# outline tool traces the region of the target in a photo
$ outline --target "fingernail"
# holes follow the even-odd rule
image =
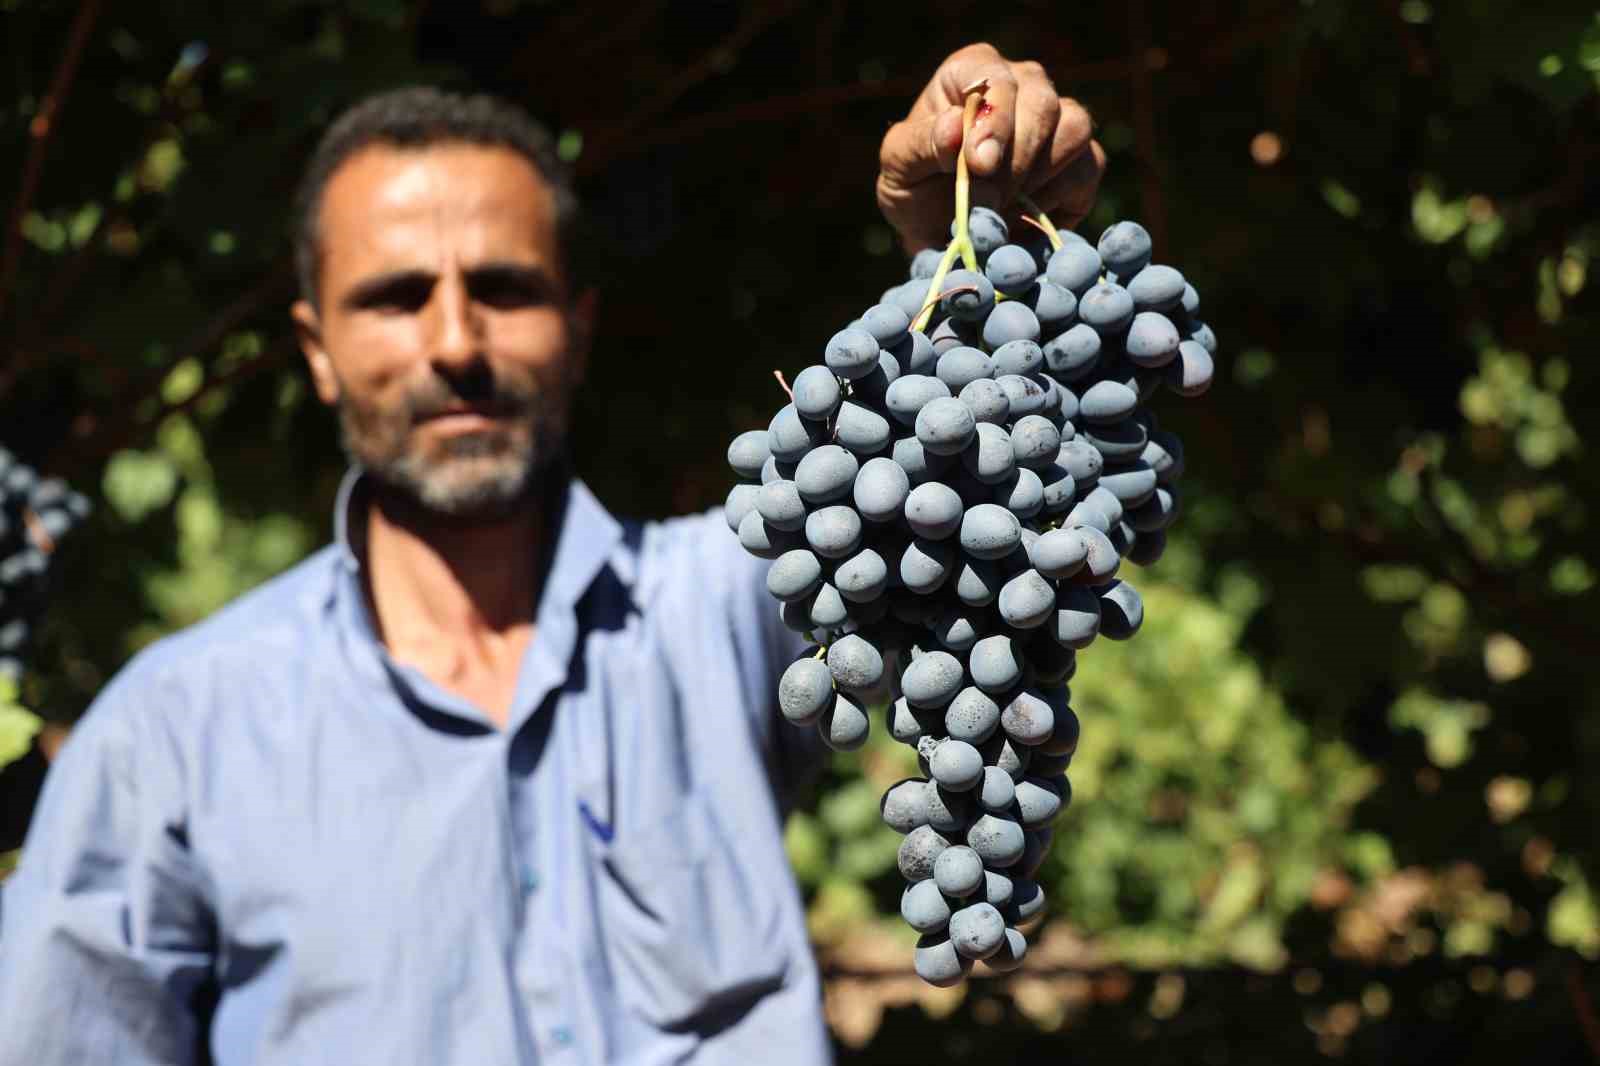
[[[975,153],[975,160],[981,169],[988,171],[996,167],[999,163],[1002,153],[1002,147],[998,141],[992,138],[985,141],[978,146]]]

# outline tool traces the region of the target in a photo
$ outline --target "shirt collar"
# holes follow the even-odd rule
[[[568,607],[575,605],[589,589],[623,543],[623,527],[603,506],[582,481],[569,475],[563,490],[555,494],[559,517],[554,524],[557,531],[553,541],[545,542],[553,547],[539,607],[541,617],[547,608],[558,605]],[[625,579],[627,575],[618,567],[618,576]]]
[[[362,483],[365,472],[360,466],[353,465],[347,469],[341,480],[334,504],[333,524],[334,542],[340,565],[352,571],[359,571],[359,559],[352,541],[353,527],[359,528],[360,522],[352,517],[352,509],[358,502],[364,505],[365,500],[356,500],[358,486]]]
[[[543,548],[548,565],[539,607],[541,614],[547,601],[571,605],[577,603],[609,561],[614,564],[614,572],[626,584],[631,584],[636,571],[630,560],[613,558],[624,543],[624,528],[605,508],[582,481],[562,468],[559,472],[558,488],[548,494],[555,521],[548,527],[554,530],[553,538],[545,540]],[[360,572],[370,478],[360,465],[351,465],[342,478],[335,499],[333,519],[334,544],[340,566],[353,573]]]
[[[548,496],[551,535],[541,541],[543,580],[536,615],[537,634],[530,651],[541,663],[530,678],[539,690],[563,679],[579,638],[578,603],[608,567],[621,583],[632,587],[637,572],[627,554],[623,526],[608,512],[582,481],[560,467]],[[344,475],[337,494],[333,519],[336,564],[329,604],[366,639],[357,641],[371,651],[361,655],[370,670],[384,670],[388,657],[377,641],[361,586],[361,550],[371,478],[358,466],[352,466]],[[537,692],[527,692],[528,697],[540,698]]]

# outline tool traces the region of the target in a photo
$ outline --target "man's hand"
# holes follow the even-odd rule
[[[963,89],[981,79],[989,81],[984,107],[975,123],[967,152],[973,204],[985,204],[1009,215],[1020,196],[1028,196],[1060,226],[1072,227],[1090,211],[1105,165],[1105,152],[1092,137],[1091,117],[1077,101],[1060,96],[1044,70],[1037,62],[1010,62],[989,44],[973,44],[947,57],[921,94],[906,119],[893,126],[882,141],[877,192],[880,207],[909,252],[947,243],[954,207],[952,179],[962,142]]]

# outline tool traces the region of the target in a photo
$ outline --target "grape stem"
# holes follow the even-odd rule
[[[29,536],[35,547],[46,555],[53,554],[57,546],[55,542],[36,513],[30,507],[22,507],[21,514]]]
[[[963,91],[965,96],[962,125],[963,134],[961,147],[957,161],[955,192],[956,237],[953,243],[960,251],[963,263],[968,270],[977,271],[978,265],[969,230],[970,180],[967,161],[967,147],[978,110],[987,88],[987,80],[981,80]]]
[[[976,293],[981,292],[978,286],[957,286],[937,295],[928,301],[919,312],[919,319],[926,314],[945,297],[967,292]],[[1000,298],[998,293],[995,298]]]
[[[979,106],[988,87],[986,79],[982,79],[965,88],[962,126],[963,134],[956,165],[955,196],[955,235],[946,249],[931,279],[923,308],[912,325],[914,330],[925,331],[931,318],[933,308],[941,297],[940,287],[958,255],[967,269],[976,272],[978,268],[975,250],[972,244],[968,224],[970,197],[970,179],[967,166],[967,146]]]
[[[772,373],[789,398],[792,404],[794,397],[791,387],[788,384],[781,370],[775,369]]]
[[[941,298],[940,288],[958,253],[957,245],[953,240],[942,257],[931,279],[924,305],[912,327],[919,331],[925,331],[931,319],[932,311]]]
[[[1023,220],[1044,232],[1051,245],[1053,250],[1059,250],[1063,245],[1057,229],[1048,216],[1030,197],[1022,196],[1021,202],[1025,208],[1035,214],[1038,218],[1022,215]]]

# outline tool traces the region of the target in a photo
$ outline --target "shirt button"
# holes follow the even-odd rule
[[[557,1026],[550,1031],[550,1039],[556,1046],[565,1047],[573,1044],[574,1036],[570,1028],[566,1026]]]
[[[524,866],[521,872],[521,883],[524,892],[530,894],[536,892],[539,886],[539,878],[536,872],[530,867]]]

